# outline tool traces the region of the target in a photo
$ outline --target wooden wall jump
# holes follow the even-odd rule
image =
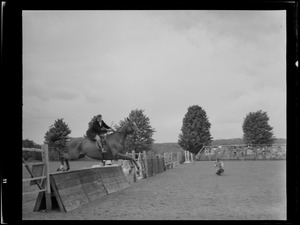
[[[120,166],[114,166],[110,167],[90,168],[87,169],[75,170],[64,172],[59,172],[50,174],[50,180],[53,199],[57,201],[57,204],[61,212],[68,212],[88,203],[97,199],[99,199],[107,195],[124,189],[130,186]],[[43,195],[37,197],[37,203],[42,203],[41,199]],[[40,210],[41,207],[37,206],[39,207],[35,207],[36,210]]]

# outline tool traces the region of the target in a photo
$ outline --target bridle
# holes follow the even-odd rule
[[[130,121],[129,124],[130,128],[134,131],[135,131],[137,130],[133,127],[132,127],[131,123],[135,123]]]

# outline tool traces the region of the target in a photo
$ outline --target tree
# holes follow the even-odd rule
[[[50,137],[52,136],[59,137],[67,137],[71,132],[71,131],[68,126],[63,120],[64,119],[58,119],[56,120],[55,120],[54,124],[50,126],[48,131],[46,132],[44,137],[47,142],[48,142],[49,148],[50,151],[54,151],[60,153],[60,150],[64,149],[66,145],[67,140],[66,139],[62,139],[55,142],[54,143],[50,141]]]
[[[40,152],[23,151],[23,156],[24,160],[32,159],[35,160],[42,160],[42,157]],[[28,139],[26,139],[22,141],[22,147],[27,148],[36,148],[40,149],[41,147],[41,145],[37,144],[33,141]]]
[[[183,120],[183,124],[181,129],[182,133],[179,134],[178,144],[185,150],[186,150],[192,153],[196,154],[201,150],[204,145],[206,146],[210,144],[212,140],[212,138],[210,132],[211,123],[208,120],[206,113],[200,106],[196,105],[188,107],[188,112],[187,112]]]
[[[155,131],[155,129],[151,127],[150,123],[150,119],[146,116],[144,114],[144,110],[139,109],[141,110],[136,109],[131,111],[128,117],[131,121],[135,122],[140,131],[139,133],[136,132],[131,135],[127,136],[127,137],[125,141],[125,147],[126,151],[130,151],[135,150],[135,152],[140,152],[147,151],[151,150],[154,139],[153,141],[152,137]],[[120,121],[119,125],[115,125],[115,129],[119,129],[126,121],[126,117],[124,120]]]
[[[242,126],[244,143],[247,144],[253,145],[254,144],[263,144],[270,145],[274,143],[275,139],[272,132],[273,128],[268,124],[269,118],[266,112],[260,110],[256,112],[251,112],[247,114]]]
[[[37,144],[33,141],[28,139],[26,139],[22,141],[22,147],[27,148],[41,148],[41,145]]]

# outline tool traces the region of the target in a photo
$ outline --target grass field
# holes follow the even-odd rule
[[[46,213],[32,212],[33,204],[23,204],[23,219],[38,220],[68,219],[77,220],[94,220],[111,219],[115,220],[132,219],[143,219],[148,220],[158,219],[162,220],[166,219],[185,220],[286,220],[286,161],[225,161],[225,172],[223,176],[218,176],[214,174],[214,162],[202,161],[186,164],[182,164],[175,168],[156,175],[147,179],[140,180],[136,183],[131,183],[130,187],[122,191],[110,195],[68,213],[50,212]],[[76,168],[94,165],[96,162],[80,162],[71,162],[71,168]],[[52,163],[51,168],[56,169],[59,163]]]

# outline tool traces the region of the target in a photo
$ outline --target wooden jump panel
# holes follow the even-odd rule
[[[147,170],[148,176],[153,176],[153,162],[152,164],[153,159],[149,157],[150,158],[145,159],[148,161],[146,162],[148,166],[148,172]]]
[[[68,212],[97,199],[99,199],[107,195],[124,189],[130,186],[120,166],[113,166],[111,167],[90,168],[86,169],[69,171],[65,172],[58,172],[50,174],[50,180],[52,196],[52,201],[55,200],[61,212]],[[36,211],[40,210],[43,203],[44,194],[42,193],[38,195],[35,210]]]
[[[90,200],[87,195],[81,182],[80,171],[77,170],[65,172],[60,173],[50,174],[51,180],[51,186],[55,195],[57,200],[61,202],[60,206],[63,206],[61,210],[68,212],[77,208],[81,206],[82,205],[86,204],[91,201]]]
[[[125,176],[120,166],[114,166],[110,167],[98,168],[99,174],[108,193],[109,194],[122,190],[129,187],[130,186],[128,181],[127,181]]]

